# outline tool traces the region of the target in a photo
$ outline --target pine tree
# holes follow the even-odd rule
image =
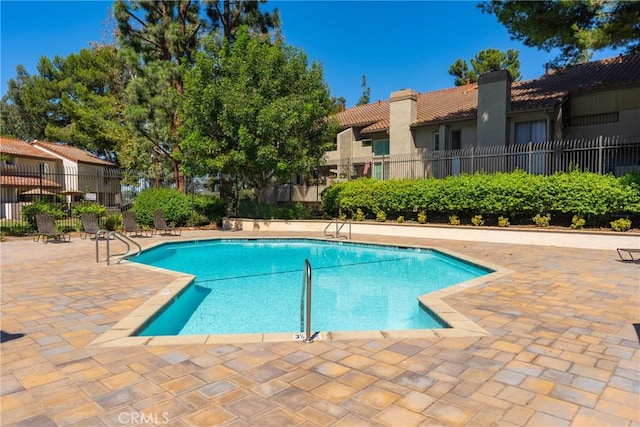
[[[367,85],[366,76],[362,74],[361,86],[362,90],[362,94],[358,101],[356,105],[365,105],[369,103],[370,101],[370,89]]]
[[[203,2],[188,0],[131,1],[117,0],[114,6],[114,13],[118,26],[121,51],[134,75],[128,86],[128,117],[136,131],[152,150],[151,155],[170,162],[178,189],[185,190],[184,176],[181,168],[184,156],[180,149],[180,123],[179,106],[184,93],[183,73],[192,67],[195,54],[201,46],[203,38],[208,32],[220,32],[219,38],[232,40],[237,29],[243,24],[249,24],[257,34],[279,25],[277,10],[273,15],[263,14],[257,9],[262,1],[224,0],[221,7],[219,1]],[[202,18],[200,4],[205,4],[208,20]]]

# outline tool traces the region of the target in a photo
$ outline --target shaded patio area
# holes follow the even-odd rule
[[[595,426],[636,426],[640,424],[640,347],[636,324],[640,323],[640,265],[621,262],[614,251],[359,235],[358,240],[439,247],[507,268],[514,272],[446,296],[444,301],[491,334],[483,337],[440,337],[317,341],[313,343],[289,342],[110,347],[88,347],[92,342],[173,280],[172,274],[127,263],[109,266],[95,262],[95,242],[74,236],[69,244],[40,245],[28,239],[0,243],[2,275],[0,413],[2,426],[110,426],[144,424],[183,426],[385,425],[538,426],[564,425]],[[283,233],[203,231],[185,231],[181,237],[163,236],[136,240],[144,246],[166,240],[246,236],[283,237]]]

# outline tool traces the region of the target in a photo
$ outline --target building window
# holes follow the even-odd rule
[[[371,147],[372,145],[372,140],[370,139],[363,139],[365,140],[361,140],[361,146],[364,147]]]
[[[535,121],[515,123],[515,144],[526,144],[530,142],[536,143],[537,142],[543,142],[547,140],[546,124],[546,120],[538,120],[540,121]]]
[[[380,156],[389,155],[389,139],[381,139],[377,140],[373,140],[372,142],[372,146],[373,156]]]
[[[390,178],[390,164],[387,160],[386,162],[374,162],[373,167],[373,178],[377,180],[384,180]]]
[[[433,134],[433,150],[435,151],[439,151],[440,149],[440,145],[439,134],[440,133],[436,132],[434,133]]]
[[[455,130],[451,132],[451,149],[453,150],[457,150],[461,149],[461,130]]]

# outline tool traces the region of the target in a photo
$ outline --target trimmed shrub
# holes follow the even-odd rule
[[[224,201],[216,195],[193,195],[194,224],[188,224],[192,226],[205,225],[208,223],[219,223],[224,215],[225,208]],[[191,215],[189,215],[188,221],[191,222]],[[190,194],[186,198],[191,199]],[[200,216],[198,220],[196,220],[196,216]]]
[[[610,222],[611,228],[615,231],[619,232],[623,232],[627,231],[632,228],[631,227],[631,223],[632,224],[631,220],[625,218],[621,218],[614,221]]]
[[[425,211],[420,211],[417,216],[417,220],[419,224],[426,224],[427,222],[427,215]]]
[[[586,223],[585,219],[580,215],[574,215],[572,218],[571,224],[571,228],[576,229],[582,229]]]
[[[541,227],[548,227],[550,223],[551,217],[550,213],[543,216],[539,215],[541,214],[536,214],[532,219],[532,220],[536,226]]]
[[[532,175],[519,170],[512,173],[462,175],[443,179],[434,179],[377,181],[367,178],[333,184],[322,192],[322,205],[327,215],[334,216],[343,211],[353,216],[360,208],[366,217],[373,219],[379,210],[395,217],[411,212],[428,212],[436,218],[446,218],[450,215],[471,216],[478,213],[495,217],[500,215],[520,221],[525,221],[540,212],[546,212],[558,218],[568,218],[572,215],[582,215],[595,223],[604,221],[612,215],[627,215],[638,216],[640,212],[640,188],[638,174],[627,174],[622,178],[577,171],[558,173],[550,176]]]
[[[84,201],[80,203],[73,206],[72,211],[73,215],[78,218],[85,214],[95,214],[99,219],[107,214],[107,208],[103,205],[92,202]]]
[[[108,215],[105,220],[104,223],[104,228],[110,231],[114,231],[122,228],[123,223],[122,218],[122,214],[114,214],[112,215]]]
[[[485,222],[483,219],[482,215],[474,215],[471,219],[471,223],[475,226],[483,226]]]
[[[310,208],[300,203],[279,205],[260,202],[248,199],[240,201],[239,206],[238,213],[240,217],[259,219],[308,219],[313,217],[313,214]]]
[[[32,230],[36,230],[36,222],[35,218],[37,214],[42,213],[47,213],[53,215],[54,219],[60,219],[64,218],[65,214],[61,208],[53,204],[46,201],[41,200],[37,200],[31,204],[23,206],[22,209],[21,214],[24,220],[28,223]]]
[[[29,224],[25,224],[21,221],[7,220],[3,220],[0,224],[0,235],[17,236],[23,236],[28,234],[34,230]]]
[[[510,224],[509,219],[505,217],[501,216],[499,216],[497,222],[498,227],[508,227]]]
[[[190,198],[179,190],[166,188],[150,188],[141,192],[136,198],[132,209],[135,213],[136,221],[142,226],[153,226],[153,212],[163,209],[167,223],[172,223],[178,226],[182,226],[186,224],[191,212],[191,203]]]

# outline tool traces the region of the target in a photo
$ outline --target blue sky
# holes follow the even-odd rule
[[[348,108],[355,104],[362,93],[361,79],[364,74],[371,91],[371,102],[388,99],[391,92],[411,87],[420,93],[452,87],[454,78],[447,72],[458,57],[468,61],[481,50],[492,48],[501,50],[518,49],[523,80],[536,78],[544,74],[544,64],[555,56],[555,52],[550,53],[527,47],[511,39],[508,33],[493,15],[482,14],[473,1],[300,1],[270,1],[264,6],[267,10],[276,7],[280,10],[283,34],[287,43],[303,50],[309,59],[321,63],[332,95],[346,97]],[[15,67],[20,63],[33,75],[40,57],[67,56],[89,46],[89,42],[103,42],[111,1],[20,1],[0,0],[1,96],[6,93],[8,80],[16,77]],[[617,51],[606,51],[595,54],[593,60],[617,55]]]

